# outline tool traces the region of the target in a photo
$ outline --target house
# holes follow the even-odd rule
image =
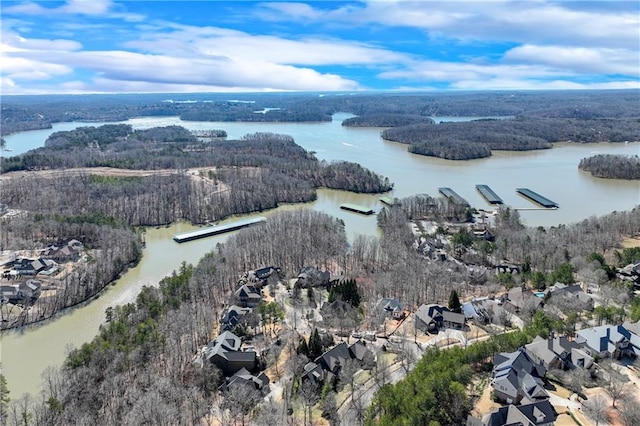
[[[503,426],[507,425],[532,426],[549,426],[554,425],[558,415],[552,404],[547,400],[544,400],[522,405],[510,405],[504,406],[495,411],[487,414],[480,420],[471,416],[467,420],[467,426]]]
[[[21,275],[36,275],[40,272],[46,270],[54,264],[46,262],[46,260],[42,258],[32,259],[22,258],[17,260],[14,264],[13,269]]]
[[[420,329],[424,332],[436,332],[442,323],[442,318],[441,307],[436,304],[422,304],[415,313],[415,322],[416,328]]]
[[[423,304],[418,309],[415,314],[416,327],[426,332],[438,332],[439,329],[444,328],[462,329],[465,324],[465,315],[460,313],[454,313],[447,308],[436,304]]]
[[[397,320],[404,318],[404,311],[401,303],[395,298],[381,298],[376,304],[375,309],[377,316],[383,316],[387,317],[389,316]]]
[[[545,367],[533,360],[529,355],[525,349],[521,347],[517,351],[509,353],[501,353],[495,356],[492,382],[493,394],[497,399],[510,404],[525,404],[549,397],[544,387],[544,378],[546,371]]]
[[[26,303],[31,303],[35,302],[40,295],[41,291],[41,282],[33,279],[30,279],[25,282],[20,283],[18,287],[18,296]]]
[[[234,294],[233,301],[241,307],[257,307],[261,303],[262,297],[259,290],[255,286],[251,285],[243,284]]]
[[[555,284],[547,288],[544,293],[550,299],[564,299],[569,302],[572,306],[581,310],[585,310],[592,311],[594,308],[594,301],[591,295],[584,292],[581,286],[577,284],[572,285],[568,285],[561,283],[555,283]]]
[[[226,331],[221,334],[212,342],[202,349],[202,353],[204,359],[214,364],[220,368],[225,376],[229,376],[234,374],[244,368],[252,372],[257,367],[257,354],[253,351],[240,351],[241,339],[230,331]]]
[[[248,278],[251,282],[255,283],[260,286],[264,286],[269,278],[274,274],[279,275],[281,272],[281,268],[272,266],[269,266],[254,270],[248,272]]]
[[[0,303],[2,304],[11,303],[15,303],[19,299],[18,294],[19,296],[19,289],[18,285],[0,285]]]
[[[593,357],[611,357],[614,359],[619,359],[626,356],[630,357],[634,357],[640,352],[640,343],[637,336],[629,331],[622,325],[604,325],[602,326],[576,331],[576,343],[582,346],[585,352]],[[633,337],[634,343],[630,342]]]
[[[263,371],[256,376],[255,376],[249,372],[246,368],[242,368],[232,376],[226,379],[220,388],[221,390],[225,391],[235,386],[246,386],[261,391],[265,396],[268,392],[270,379]]]
[[[324,286],[328,287],[330,283],[331,277],[331,273],[328,271],[321,271],[314,267],[309,266],[302,269],[298,275],[297,280],[295,286],[302,288]]]
[[[373,353],[366,347],[366,343],[359,341],[349,346],[344,342],[340,343],[324,353],[313,361],[306,364],[303,371],[302,376],[302,380],[309,380],[315,384],[321,384],[328,380],[334,382],[340,373],[342,367],[350,360],[355,360],[360,363],[366,364],[368,359],[374,359]],[[365,364],[363,368],[368,368]]]
[[[36,301],[41,292],[41,284],[38,280],[30,279],[18,284],[0,286],[0,300],[2,304],[9,303],[23,305],[29,305]]]
[[[221,326],[223,330],[230,330],[238,324],[245,316],[253,311],[253,308],[243,307],[233,305],[226,308],[225,309],[220,320]]]
[[[542,306],[543,302],[541,298],[536,296],[530,290],[525,290],[521,287],[514,287],[507,292],[504,296],[504,308],[511,313],[517,314],[526,309],[528,309],[534,312]]]
[[[593,365],[594,359],[582,349],[581,346],[574,341],[570,341],[566,336],[556,336],[552,333],[548,339],[544,339],[539,336],[535,338],[533,342],[525,346],[527,353],[537,362],[543,365],[547,370],[552,369],[558,369],[565,370],[577,367],[589,369]]]
[[[520,271],[520,267],[515,265],[514,265],[502,264],[504,265],[500,265],[496,266],[496,273],[503,273],[518,274]]]
[[[616,268],[616,277],[620,280],[634,283],[636,285],[640,285],[640,263],[635,264],[630,264],[622,268]]]
[[[60,246],[54,245],[49,246],[42,251],[41,255],[49,259],[52,259],[58,262],[63,262],[74,261],[78,259],[80,255],[80,253],[84,248],[83,244],[77,240],[73,239],[64,244]]]

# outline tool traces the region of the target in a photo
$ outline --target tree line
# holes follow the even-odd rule
[[[581,119],[637,117],[637,90],[609,90],[603,91],[539,92],[499,92],[452,94],[448,93],[434,94],[409,93],[405,94],[363,94],[344,96],[339,95],[281,94],[272,93],[244,95],[233,101],[226,94],[136,94],[63,96],[59,95],[1,97],[3,121],[0,136],[26,130],[51,128],[52,123],[75,121],[124,121],[130,118],[146,116],[178,116],[185,120],[220,121],[306,122],[329,121],[334,112],[345,112],[365,117],[350,124],[380,126],[408,124],[406,116],[416,121],[417,117],[460,116],[482,117],[491,116],[516,116]],[[263,113],[254,113],[266,108],[280,108]]]
[[[640,128],[636,119],[571,119],[519,117],[514,119],[491,119],[433,124],[419,124],[387,129],[382,132],[382,137],[387,140],[409,144],[408,150],[413,153],[451,159],[470,159],[491,156],[491,150],[506,150],[519,151],[551,148],[553,142],[569,141],[581,143],[594,142],[614,142],[635,141],[640,139]]]
[[[626,179],[631,180],[640,179],[640,158],[636,156],[614,155],[608,154],[599,154],[581,160],[578,167],[582,170],[589,172],[594,176],[603,178],[616,179]]]

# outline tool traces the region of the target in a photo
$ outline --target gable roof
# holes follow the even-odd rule
[[[415,314],[417,318],[427,324],[431,323],[432,321],[439,322],[442,317],[442,307],[436,304],[422,304],[417,310]]]
[[[553,424],[556,420],[558,415],[551,403],[547,400],[544,400],[522,405],[508,405],[500,408],[484,416],[481,423],[473,422],[470,424],[481,424],[485,426],[517,426],[535,426],[541,424]]]
[[[351,359],[348,346],[344,341],[340,343],[324,353],[314,361],[318,364],[322,364],[325,369],[331,372],[335,372],[337,366],[344,366],[347,360]]]
[[[230,331],[226,331],[221,334],[213,341],[211,342],[204,348],[206,359],[209,359],[215,355],[219,355],[227,359],[226,353],[228,352],[239,351],[241,344],[241,339]]]
[[[245,284],[238,288],[234,294],[238,298],[245,299],[249,299],[262,298],[259,292],[254,286]]]
[[[577,331],[576,343],[585,344],[590,348],[600,353],[605,352],[614,353],[618,347],[618,345],[630,341],[632,334],[622,325],[605,325],[597,327],[590,328]],[[633,341],[637,341],[635,337]]]
[[[525,349],[521,347],[517,351],[509,353],[501,353],[496,355],[494,361],[494,368],[493,372],[494,384],[498,384],[506,388],[499,390],[514,400],[523,399],[527,401],[537,398],[544,398],[548,396],[544,387],[544,383],[542,379],[546,371],[544,367],[533,360],[527,353]]]
[[[403,308],[401,303],[395,298],[381,298],[376,305],[376,313],[391,312],[402,311]]]

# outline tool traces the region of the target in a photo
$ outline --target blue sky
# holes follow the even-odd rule
[[[158,92],[216,92],[418,90],[519,90],[640,88],[640,2],[636,1],[441,1],[399,1],[395,0],[298,2],[220,1],[139,1],[83,0],[30,2],[3,0],[0,4],[1,17],[0,72],[2,94]]]

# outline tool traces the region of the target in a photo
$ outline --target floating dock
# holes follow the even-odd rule
[[[516,192],[523,196],[540,205],[546,208],[559,208],[559,205],[555,202],[527,188],[516,188]]]
[[[362,206],[356,204],[346,203],[341,205],[340,204],[340,208],[346,210],[366,215],[370,215],[374,213],[372,209]]]
[[[394,199],[390,197],[385,196],[380,198],[380,202],[389,206],[393,206],[394,204]]]
[[[503,204],[503,200],[487,185],[481,184],[475,186],[476,188],[489,204]]]
[[[181,243],[207,237],[233,231],[259,223],[266,222],[266,217],[257,217],[249,219],[237,221],[222,225],[216,225],[207,227],[193,231],[174,235],[173,237],[174,241]]]
[[[457,204],[466,205],[464,206],[469,206],[469,203],[463,198],[450,188],[448,187],[442,187],[437,190],[444,196],[449,199],[452,203]]]

